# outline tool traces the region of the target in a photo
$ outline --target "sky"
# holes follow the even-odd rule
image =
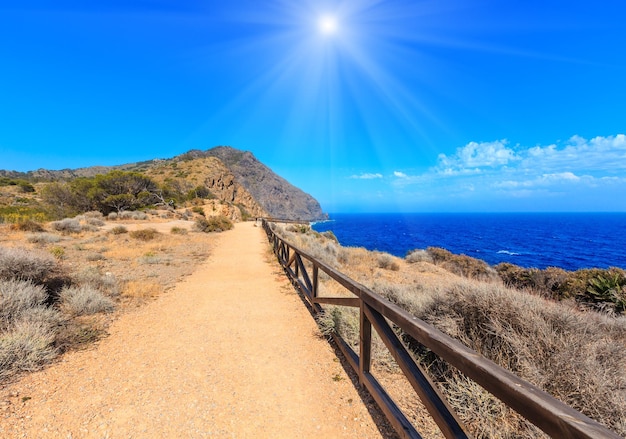
[[[175,156],[190,150],[225,145],[248,151],[288,181],[314,196],[326,212],[431,212],[626,211],[626,31],[626,3],[622,0],[346,0],[342,1],[284,0],[0,0],[0,169],[21,171],[111,165]]]

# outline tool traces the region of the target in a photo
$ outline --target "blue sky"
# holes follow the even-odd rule
[[[224,145],[251,151],[274,171],[319,199],[325,211],[626,211],[626,34],[623,30],[626,3],[621,0],[576,1],[459,0],[231,1],[117,0],[0,1],[0,168],[23,171],[117,164],[178,155],[186,151]],[[333,20],[335,32],[325,32],[319,22]]]

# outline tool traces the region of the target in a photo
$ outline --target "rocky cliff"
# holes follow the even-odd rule
[[[221,146],[205,151],[206,155],[219,158],[231,171],[239,183],[246,188],[264,209],[273,217],[287,219],[296,219],[310,221],[327,219],[327,215],[323,213],[318,201],[311,196],[288,182],[262,163],[250,152],[238,150],[230,147]]]
[[[176,185],[183,193],[200,186],[205,186],[218,201],[210,201],[213,211],[221,213],[225,207],[217,205],[223,201],[229,205],[234,205],[244,209],[247,214],[253,217],[268,216],[268,213],[242,185],[237,182],[232,172],[218,159],[214,157],[202,157],[191,159],[185,158],[165,161],[146,170],[144,173],[160,184]],[[242,219],[235,216],[239,210],[234,208],[233,213],[225,215],[235,220]]]

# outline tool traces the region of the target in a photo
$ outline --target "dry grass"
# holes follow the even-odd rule
[[[555,302],[542,297],[506,287],[494,277],[495,270],[484,266],[469,257],[453,255],[439,249],[409,253],[404,261],[396,260],[399,269],[393,272],[380,263],[380,253],[343,247],[314,233],[294,233],[275,225],[275,230],[289,242],[327,263],[475,350],[592,418],[608,426],[623,436],[626,432],[626,317],[611,317],[577,308],[574,302]],[[542,433],[479,386],[440,360],[414,341],[405,340],[435,380],[441,384],[451,404],[476,437],[513,438],[530,438],[545,437]],[[358,346],[358,320],[354,310],[326,306],[326,311],[319,319],[324,332],[337,331],[353,347]],[[322,275],[320,289],[324,295],[337,295],[343,288]],[[389,370],[388,357],[382,352],[374,356],[382,370]],[[563,274],[557,269],[547,272],[546,285]]]
[[[160,284],[152,282],[136,281],[127,281],[124,286],[121,293],[123,297],[129,298],[133,299],[144,300],[159,296],[164,290],[163,286]]]
[[[142,305],[146,300],[156,297],[186,274],[190,274],[208,255],[211,239],[209,235],[158,234],[159,239],[146,241],[131,238],[129,233],[115,234],[99,229],[101,215],[88,213],[72,219],[81,223],[81,232],[63,235],[43,232],[29,233],[0,224],[0,381],[18,373],[36,369],[66,350],[77,349],[104,336],[108,325],[116,315],[111,312],[113,305],[119,311]],[[119,227],[134,228],[134,223],[120,223]],[[144,262],[142,256],[152,255],[156,258]],[[61,256],[56,260],[50,252]],[[160,219],[153,224],[158,228]]]

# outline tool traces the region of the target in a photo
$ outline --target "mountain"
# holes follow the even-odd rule
[[[216,199],[217,204],[211,203],[214,209],[234,220],[242,219],[239,209],[231,209],[226,206],[236,206],[244,209],[247,215],[254,217],[264,217],[270,215],[247,190],[241,184],[237,182],[232,172],[218,159],[214,157],[204,157],[190,158],[190,156],[183,155],[171,160],[164,161],[149,168],[143,172],[160,185],[166,185],[175,190],[182,193],[187,193],[199,187],[206,187]]]
[[[205,151],[193,150],[170,159],[157,159],[114,166],[98,166],[75,169],[51,170],[41,169],[27,172],[5,171],[0,170],[0,177],[22,179],[33,182],[67,181],[79,177],[90,177],[116,170],[143,172],[160,184],[174,184],[188,191],[197,186],[205,186],[220,200],[243,207],[250,216],[271,216],[277,218],[311,221],[327,219],[320,206],[319,202],[275,173],[256,158],[251,152],[238,150],[232,147],[220,146]]]
[[[276,174],[269,168],[259,161],[251,152],[238,150],[228,146],[221,146],[206,151],[207,155],[220,159],[233,173],[238,182],[242,184],[272,217],[287,219],[297,219],[309,221],[323,220],[329,218],[323,212],[318,201],[311,196]]]

